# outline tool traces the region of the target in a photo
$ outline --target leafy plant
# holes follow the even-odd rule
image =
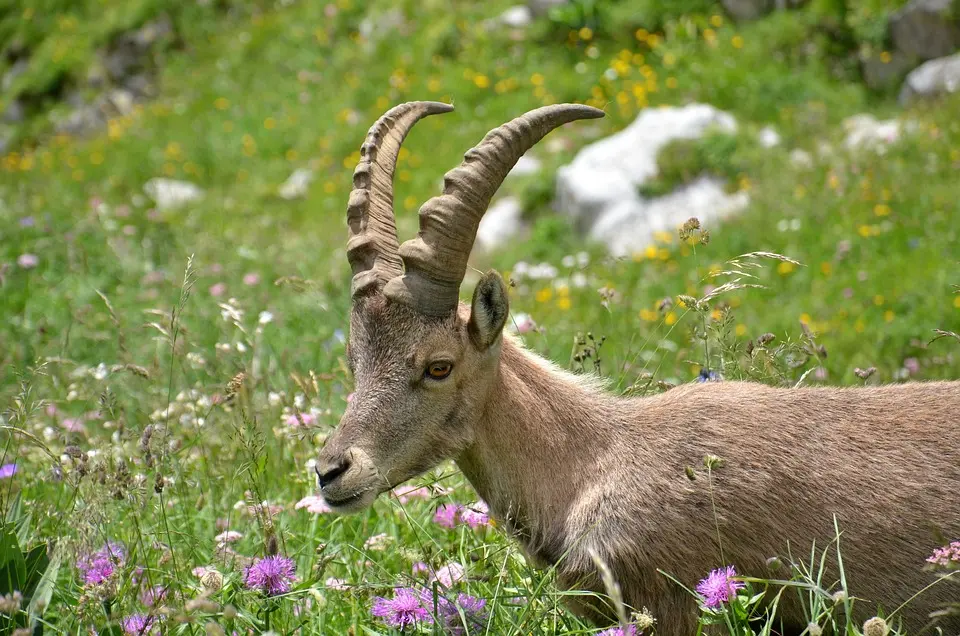
[[[0,597],[9,611],[0,612],[0,633],[9,633],[14,629],[20,627],[34,628],[46,609],[50,604],[60,565],[60,553],[55,551],[51,559],[51,547],[44,542],[23,551],[15,524],[5,521],[0,528]]]

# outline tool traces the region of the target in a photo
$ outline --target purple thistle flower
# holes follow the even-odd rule
[[[438,507],[434,516],[434,522],[443,527],[450,529],[454,528],[457,523],[457,517],[461,510],[460,506],[456,504],[443,504]]]
[[[122,624],[125,636],[140,636],[160,634],[159,623],[158,617],[139,614],[134,614],[123,619]]]
[[[426,591],[420,591],[413,588],[399,588],[395,590],[392,600],[377,596],[371,611],[372,615],[379,618],[387,625],[401,630],[421,624],[433,624],[433,619],[431,612],[433,605],[432,595]]]
[[[486,600],[460,593],[453,604],[446,600],[437,607],[442,618],[446,633],[461,636],[471,633],[478,633],[482,630],[487,617],[485,609]],[[463,616],[459,615],[462,609]]]
[[[640,636],[641,632],[638,632],[636,626],[632,625],[628,625],[624,627],[616,627],[605,630],[595,636]]]
[[[140,593],[140,601],[145,607],[152,608],[152,607],[162,605],[166,600],[168,589],[165,585],[156,585],[155,586],[146,588]]]
[[[80,573],[84,585],[98,585],[106,581],[118,568],[123,566],[126,558],[126,550],[122,544],[108,541],[101,549],[93,553],[81,556],[77,561],[76,566]]]
[[[413,563],[412,568],[412,573],[415,577],[420,574],[428,574],[432,571],[430,566],[423,562],[417,562]]]
[[[12,477],[18,472],[18,467],[16,463],[8,463],[0,466],[0,479],[7,479]]]
[[[275,555],[259,559],[250,567],[245,569],[244,575],[245,585],[250,589],[258,589],[268,596],[274,596],[286,593],[290,590],[291,584],[296,581],[296,565],[292,559],[279,555]]]
[[[724,568],[713,570],[707,577],[700,581],[696,587],[696,592],[702,596],[704,606],[708,608],[716,608],[729,601],[731,597],[735,596],[736,591],[745,587],[744,583],[731,580],[731,578],[737,576],[734,566],[728,566]]]

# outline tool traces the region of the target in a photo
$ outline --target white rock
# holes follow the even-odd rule
[[[285,199],[289,200],[302,197],[307,193],[310,184],[314,178],[314,173],[310,170],[306,168],[300,168],[293,172],[283,184],[279,187],[278,192],[279,196]]]
[[[923,64],[909,73],[904,82],[898,99],[902,105],[906,105],[919,98],[930,98],[957,92],[960,88],[960,53],[951,56],[932,60]]]
[[[520,157],[520,158],[507,176],[527,176],[539,172],[542,166],[542,162],[537,158],[524,155]]]
[[[761,146],[765,148],[772,148],[780,145],[781,141],[781,138],[778,132],[771,126],[767,126],[759,131],[758,139]]]
[[[696,217],[706,226],[713,221],[725,218],[745,208],[749,202],[749,197],[744,191],[729,195],[725,193],[722,180],[710,177],[701,177],[665,196],[641,202],[625,200],[606,211],[589,232],[589,237],[606,245],[613,256],[625,256],[639,252],[654,242],[654,233],[659,232],[674,233],[680,224],[691,217]]]
[[[172,209],[200,199],[205,193],[200,187],[190,182],[163,178],[153,178],[144,185],[144,192],[153,199],[159,209]]]
[[[640,196],[637,188],[657,174],[657,155],[664,145],[675,139],[694,139],[715,128],[733,133],[737,127],[733,117],[708,105],[693,104],[684,107],[646,109],[623,131],[594,143],[581,150],[571,164],[561,167],[557,175],[557,205],[561,212],[573,218],[577,227],[594,239],[603,242],[614,255],[620,256],[643,250],[649,244],[655,231],[673,231],[688,218],[695,216],[704,221],[726,215],[745,206],[748,200],[745,194],[727,195],[718,180],[702,178],[670,195],[654,199],[646,199]]]
[[[504,197],[488,208],[481,221],[478,228],[475,246],[486,253],[492,251],[520,233],[524,228],[522,217],[522,208],[519,200],[514,197]]]
[[[526,28],[532,21],[533,16],[531,10],[528,6],[522,5],[516,5],[505,10],[500,16],[500,21],[506,26],[513,28]]]

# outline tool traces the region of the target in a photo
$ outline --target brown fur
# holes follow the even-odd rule
[[[732,563],[742,575],[770,577],[765,561],[774,555],[808,561],[813,542],[821,552],[834,537],[834,514],[841,530],[840,546],[850,591],[859,598],[857,620],[863,621],[879,603],[889,613],[934,579],[920,568],[933,548],[960,535],[960,382],[929,382],[874,387],[782,389],[742,382],[690,384],[651,398],[616,398],[580,377],[562,371],[500,335],[506,315],[507,295],[499,276],[490,273],[478,285],[472,305],[445,319],[428,319],[377,294],[357,301],[352,315],[349,356],[356,380],[355,396],[317,462],[325,496],[342,511],[362,510],[380,493],[452,457],[497,518],[518,537],[528,554],[542,565],[557,564],[560,583],[602,592],[589,551],[594,549],[611,568],[630,607],[648,607],[657,619],[657,634],[687,636],[695,632],[696,601],[656,570],[662,568],[690,588],[712,568]],[[948,601],[949,585],[935,586],[899,613],[909,634],[917,633],[934,607]],[[780,612],[785,625],[802,629],[806,619],[793,591]],[[424,366],[438,357],[453,363],[451,377],[440,382],[423,378]],[[703,459],[708,453],[724,460],[712,475],[713,502]],[[837,571],[833,562],[823,586],[835,590]],[[604,616],[584,604],[576,609],[602,622]],[[686,475],[687,466],[697,469],[694,481]],[[945,633],[959,633],[956,620]]]

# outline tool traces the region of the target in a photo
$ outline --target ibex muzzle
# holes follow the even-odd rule
[[[479,222],[496,190],[519,157],[555,127],[573,120],[603,116],[596,108],[567,104],[537,109],[490,132],[445,179],[444,192],[421,207],[419,236],[399,245],[392,208],[392,177],[401,141],[421,117],[452,110],[444,104],[417,101],[391,109],[369,131],[356,172],[348,210],[348,256],[353,272],[348,361],[356,383],[354,398],[317,460],[318,481],[327,503],[342,512],[364,509],[381,493],[452,457],[504,528],[515,534],[534,562],[556,565],[560,584],[603,592],[594,556],[602,559],[620,584],[625,602],[634,608],[648,607],[658,620],[657,634],[688,636],[696,631],[696,600],[657,570],[668,572],[689,587],[715,566],[731,564],[744,574],[764,577],[770,556],[805,558],[814,544],[822,551],[834,538],[834,518],[839,522],[845,571],[859,621],[880,605],[890,613],[931,581],[923,560],[944,539],[960,538],[960,382],[929,382],[878,387],[781,389],[741,382],[691,384],[651,398],[627,399],[606,394],[594,381],[566,373],[501,333],[508,315],[508,293],[499,275],[490,271],[476,286],[470,306],[459,302],[459,291]],[[929,612],[950,599],[948,585],[933,586],[896,613],[912,635],[926,625]],[[785,628],[805,629],[807,618],[797,593],[786,591],[779,611]],[[574,609],[601,622],[610,615],[605,607],[584,603]],[[725,460],[708,480],[700,467],[708,454]],[[832,559],[822,586],[834,586],[839,571]],[[958,619],[949,619],[945,633],[959,633]]]

